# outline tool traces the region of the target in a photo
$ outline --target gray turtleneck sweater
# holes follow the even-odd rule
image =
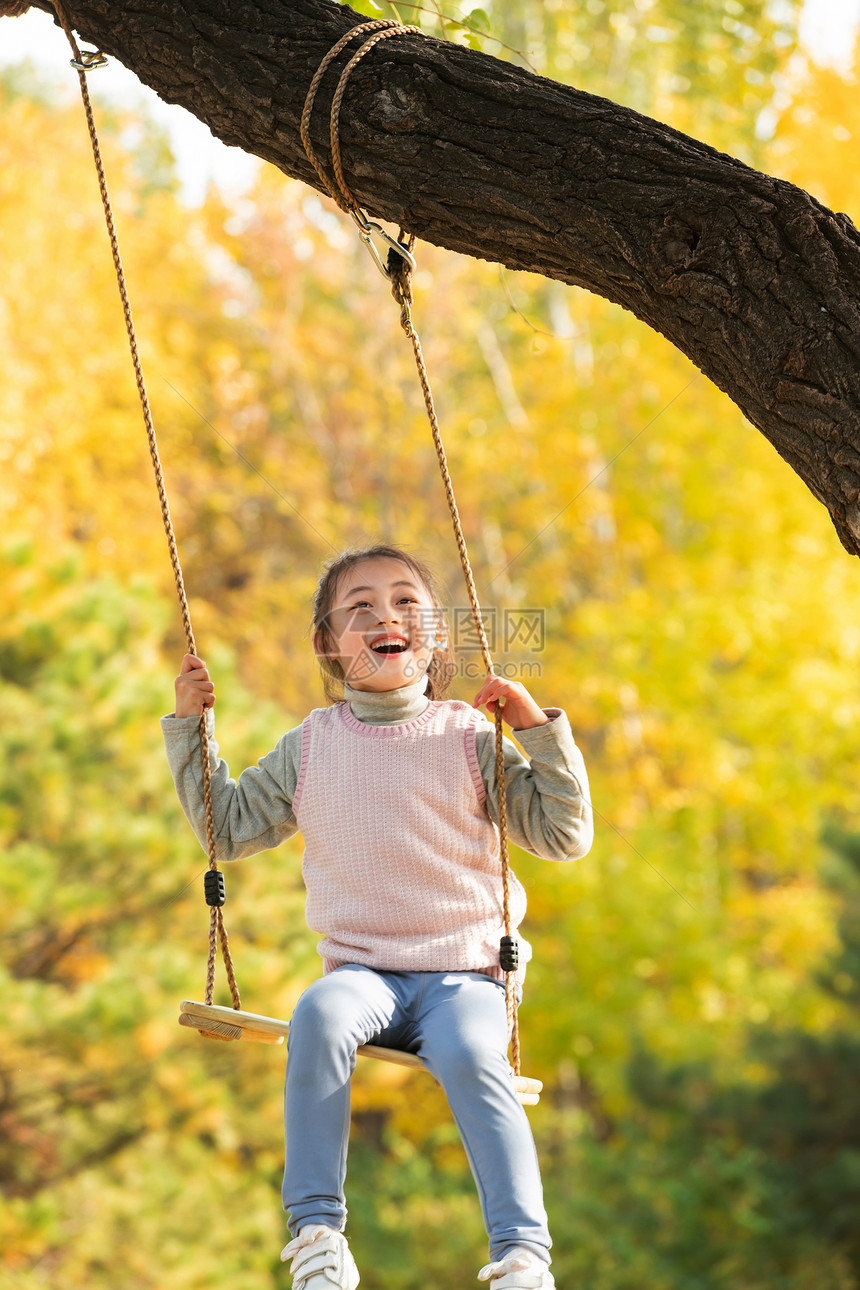
[[[593,835],[592,811],[583,757],[574,740],[566,714],[558,708],[545,709],[549,723],[514,733],[527,756],[509,739],[504,739],[508,835],[513,843],[542,858],[559,861],[577,859],[589,851]],[[291,808],[301,764],[302,726],[286,733],[271,752],[233,781],[214,738],[214,716],[207,712],[212,773],[212,792],[219,861],[231,861],[277,846],[298,831]],[[169,764],[183,809],[202,846],[206,847],[199,737],[199,719],[168,716],[161,719]],[[413,720],[428,708],[424,679],[393,691],[377,693],[345,688],[345,697],[356,719],[374,725],[392,725]],[[486,792],[486,806],[490,820],[499,825],[494,726],[487,720],[486,729],[477,731],[476,749]]]

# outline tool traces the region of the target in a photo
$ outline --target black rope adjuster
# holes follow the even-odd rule
[[[226,901],[226,890],[224,874],[217,870],[208,870],[204,877],[204,892],[207,905],[211,907],[222,907]]]
[[[504,972],[512,972],[517,970],[519,965],[518,942],[516,937],[506,935],[501,938],[500,945],[500,965]]]

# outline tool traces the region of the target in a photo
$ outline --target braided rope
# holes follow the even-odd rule
[[[494,670],[449,469],[420,340],[411,318],[411,271],[407,262],[398,256],[400,267],[392,270],[392,296],[401,303],[401,326],[411,341],[455,536],[483,660],[488,676],[494,675]],[[510,911],[510,871],[507,837],[506,780],[501,707],[497,704],[494,712],[496,775],[499,809],[499,850],[503,895],[503,915],[505,935],[510,936],[512,931]],[[516,1075],[520,1075],[520,1056],[514,971],[506,974],[506,1002],[508,1026],[511,1039],[513,1068]],[[414,239],[410,238],[409,248],[411,252]]]
[[[357,35],[383,28],[399,29],[400,23],[395,19],[369,21],[351,29],[326,53],[312,80],[304,103],[300,127],[301,139],[309,160],[329,193],[338,206],[345,211],[349,211],[348,196],[342,195],[332,183],[321,166],[311,142],[309,131],[310,118],[319,85],[329,65],[349,42]]]
[[[175,535],[171,518],[160,456],[142,366],[94,116],[88,91],[86,73],[78,67],[78,74],[110,244],[156,485],[188,651],[191,655],[197,652]],[[235,1010],[242,1007],[221,909],[213,906],[210,911],[209,954],[207,967],[206,1004],[213,1002],[216,947],[219,939]],[[215,828],[211,789],[211,775],[208,734],[205,711],[200,718],[201,759],[209,870],[217,870]],[[75,38],[63,0],[54,0],[55,10],[78,63],[83,59]]]
[[[349,77],[357,64],[382,40],[394,35],[409,33],[423,34],[419,27],[401,25],[394,18],[360,24],[351,29],[326,54],[313,77],[304,105],[301,122],[301,137],[309,160],[336,204],[351,215],[359,212],[358,204],[351,193],[344,177],[339,134],[340,111]],[[494,676],[493,663],[484,627],[477,593],[420,340],[410,315],[413,298],[410,265],[403,257],[393,254],[388,259],[393,298],[401,305],[400,325],[411,342],[455,537],[483,661],[488,676]],[[328,67],[352,39],[370,32],[376,33],[363,43],[340,74],[330,112],[330,134],[335,183],[325,173],[311,145],[309,123],[318,88]],[[502,877],[504,930],[507,937],[511,935],[509,856],[508,852],[505,765],[501,706],[497,703],[494,711],[496,774],[499,805],[499,854]],[[507,972],[505,976],[507,1020],[511,1041],[512,1063],[515,1074],[520,1075],[520,1052],[516,996],[516,972]],[[417,239],[412,234],[405,243],[402,229],[398,240],[411,252]]]

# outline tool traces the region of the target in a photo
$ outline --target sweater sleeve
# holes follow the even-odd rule
[[[209,735],[212,797],[216,836],[216,854],[219,861],[233,861],[277,846],[298,831],[292,804],[301,760],[301,726],[289,731],[258,764],[243,771],[237,780],[231,779],[227,763],[218,756],[219,747],[214,737],[214,716],[211,710],[207,714],[207,731]],[[168,761],[183,811],[203,847],[207,848],[198,717],[180,718],[166,716],[161,721]]]
[[[566,713],[559,709],[545,709],[550,721],[546,724],[515,733],[527,756],[523,755],[510,738],[504,738],[505,772],[508,835],[516,845],[541,858],[558,861],[578,859],[588,853],[593,842],[593,820],[588,781],[583,756],[575,742]],[[486,804],[489,817],[498,825],[499,815],[495,752],[495,729],[488,724],[488,729],[477,731],[476,750],[487,795]]]

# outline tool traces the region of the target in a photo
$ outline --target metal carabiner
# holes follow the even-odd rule
[[[71,67],[80,72],[86,72],[108,66],[109,62],[108,58],[99,50],[82,50],[80,60],[76,59],[70,60]]]
[[[392,250],[402,258],[414,273],[417,266],[413,255],[377,221],[370,219],[360,207],[349,211],[359,231],[359,235],[369,251],[374,262],[384,277],[391,279],[386,262],[382,258],[373,240],[374,235],[381,239],[391,251]]]

